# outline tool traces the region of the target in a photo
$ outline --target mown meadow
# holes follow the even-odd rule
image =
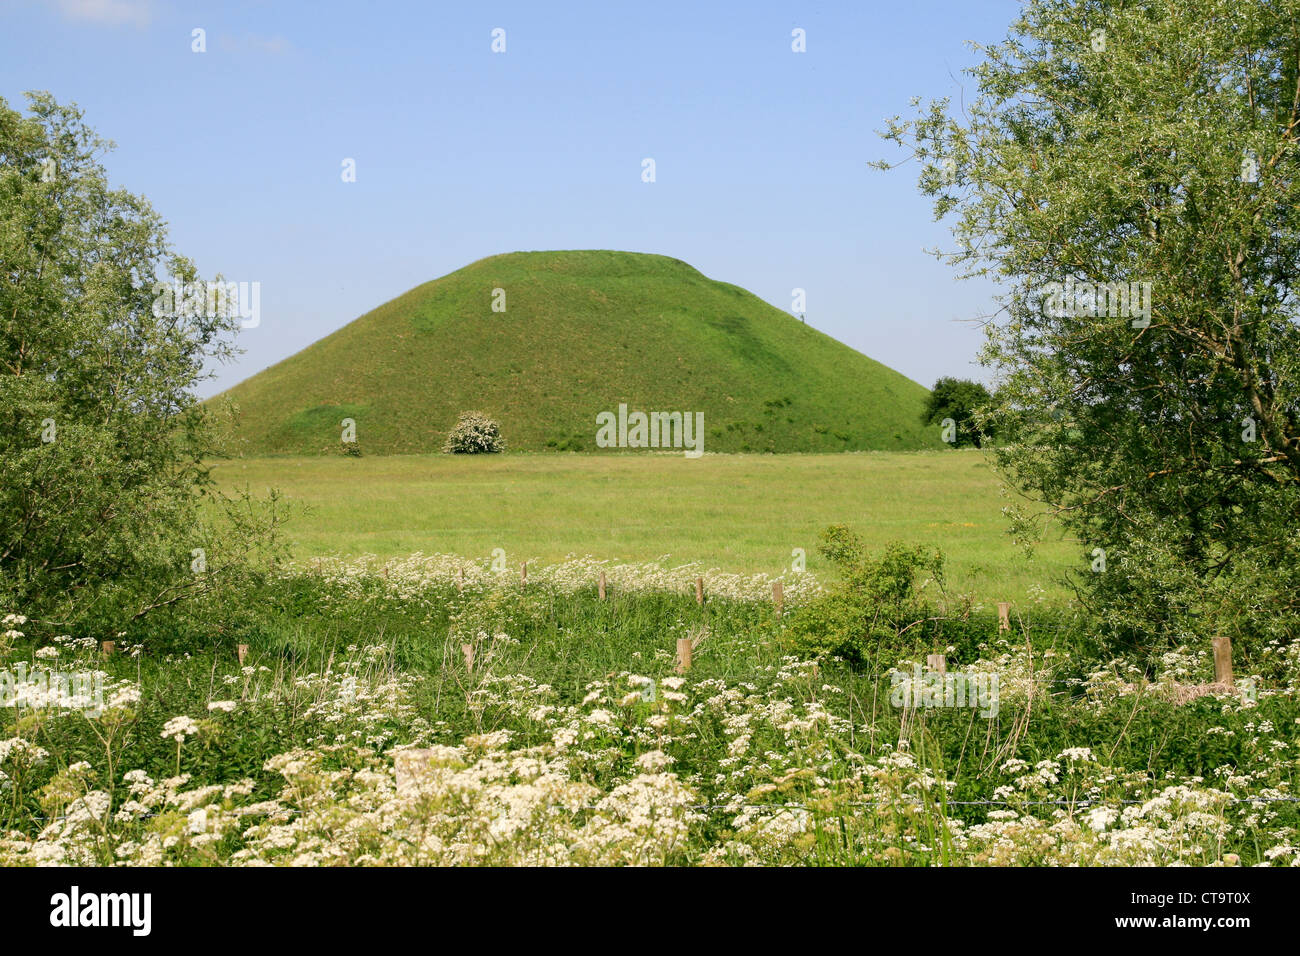
[[[417,552],[487,557],[500,547],[514,570],[524,561],[559,562],[576,555],[640,562],[697,563],[734,572],[778,574],[792,569],[794,549],[803,549],[808,572],[825,571],[826,563],[815,547],[818,531],[834,522],[851,525],[875,548],[897,539],[943,548],[951,587],[975,592],[986,601],[1028,601],[1041,593],[1062,602],[1068,592],[1058,583],[1067,568],[1087,568],[1086,549],[1050,531],[1028,559],[1010,535],[1001,509],[1011,501],[984,452],[963,449],[931,452],[882,452],[812,455],[713,455],[689,461],[680,454],[451,456],[445,455],[235,458],[214,461],[212,472],[220,488],[232,494],[246,488],[256,497],[278,489],[292,516],[283,533],[294,557],[302,562],[327,555],[401,557]]]

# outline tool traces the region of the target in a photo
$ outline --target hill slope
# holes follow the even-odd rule
[[[232,450],[253,454],[339,453],[342,418],[355,419],[359,445],[367,455],[438,451],[460,412],[479,409],[499,420],[511,451],[598,450],[596,415],[626,403],[631,411],[704,412],[705,452],[773,452],[919,448],[937,445],[937,430],[923,428],[919,419],[927,393],[923,387],[732,285],[710,280],[684,262],[656,255],[606,251],[519,252],[490,257],[399,296],[307,348],[222,394],[239,408]],[[505,289],[505,312],[493,312],[493,289]]]

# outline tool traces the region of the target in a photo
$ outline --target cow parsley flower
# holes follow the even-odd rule
[[[160,735],[163,739],[174,739],[178,744],[182,743],[190,736],[194,735],[199,729],[197,722],[187,716],[176,716],[167,721]]]

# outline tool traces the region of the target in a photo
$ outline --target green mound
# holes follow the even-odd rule
[[[213,400],[230,399],[238,409],[231,450],[252,454],[338,453],[343,418],[355,420],[357,442],[367,455],[438,451],[460,412],[477,409],[499,420],[510,450],[639,453],[629,448],[597,448],[597,415],[604,411],[704,413],[704,452],[809,452],[913,449],[938,445],[938,433],[920,424],[927,389],[733,285],[709,279],[685,263],[664,256],[610,251],[519,252],[491,257],[410,290]]]

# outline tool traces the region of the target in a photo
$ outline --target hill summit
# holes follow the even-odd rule
[[[238,409],[232,450],[250,454],[338,453],[343,418],[354,419],[357,443],[366,454],[438,452],[461,412],[478,410],[498,420],[510,450],[635,453],[639,413],[660,416],[667,434],[669,414],[702,421],[705,452],[799,452],[920,448],[937,444],[937,435],[920,424],[927,389],[733,285],[709,279],[682,261],[657,255],[610,251],[517,252],[483,259],[389,301],[300,352],[223,393]],[[623,429],[600,428],[614,417],[633,420],[630,442]]]

